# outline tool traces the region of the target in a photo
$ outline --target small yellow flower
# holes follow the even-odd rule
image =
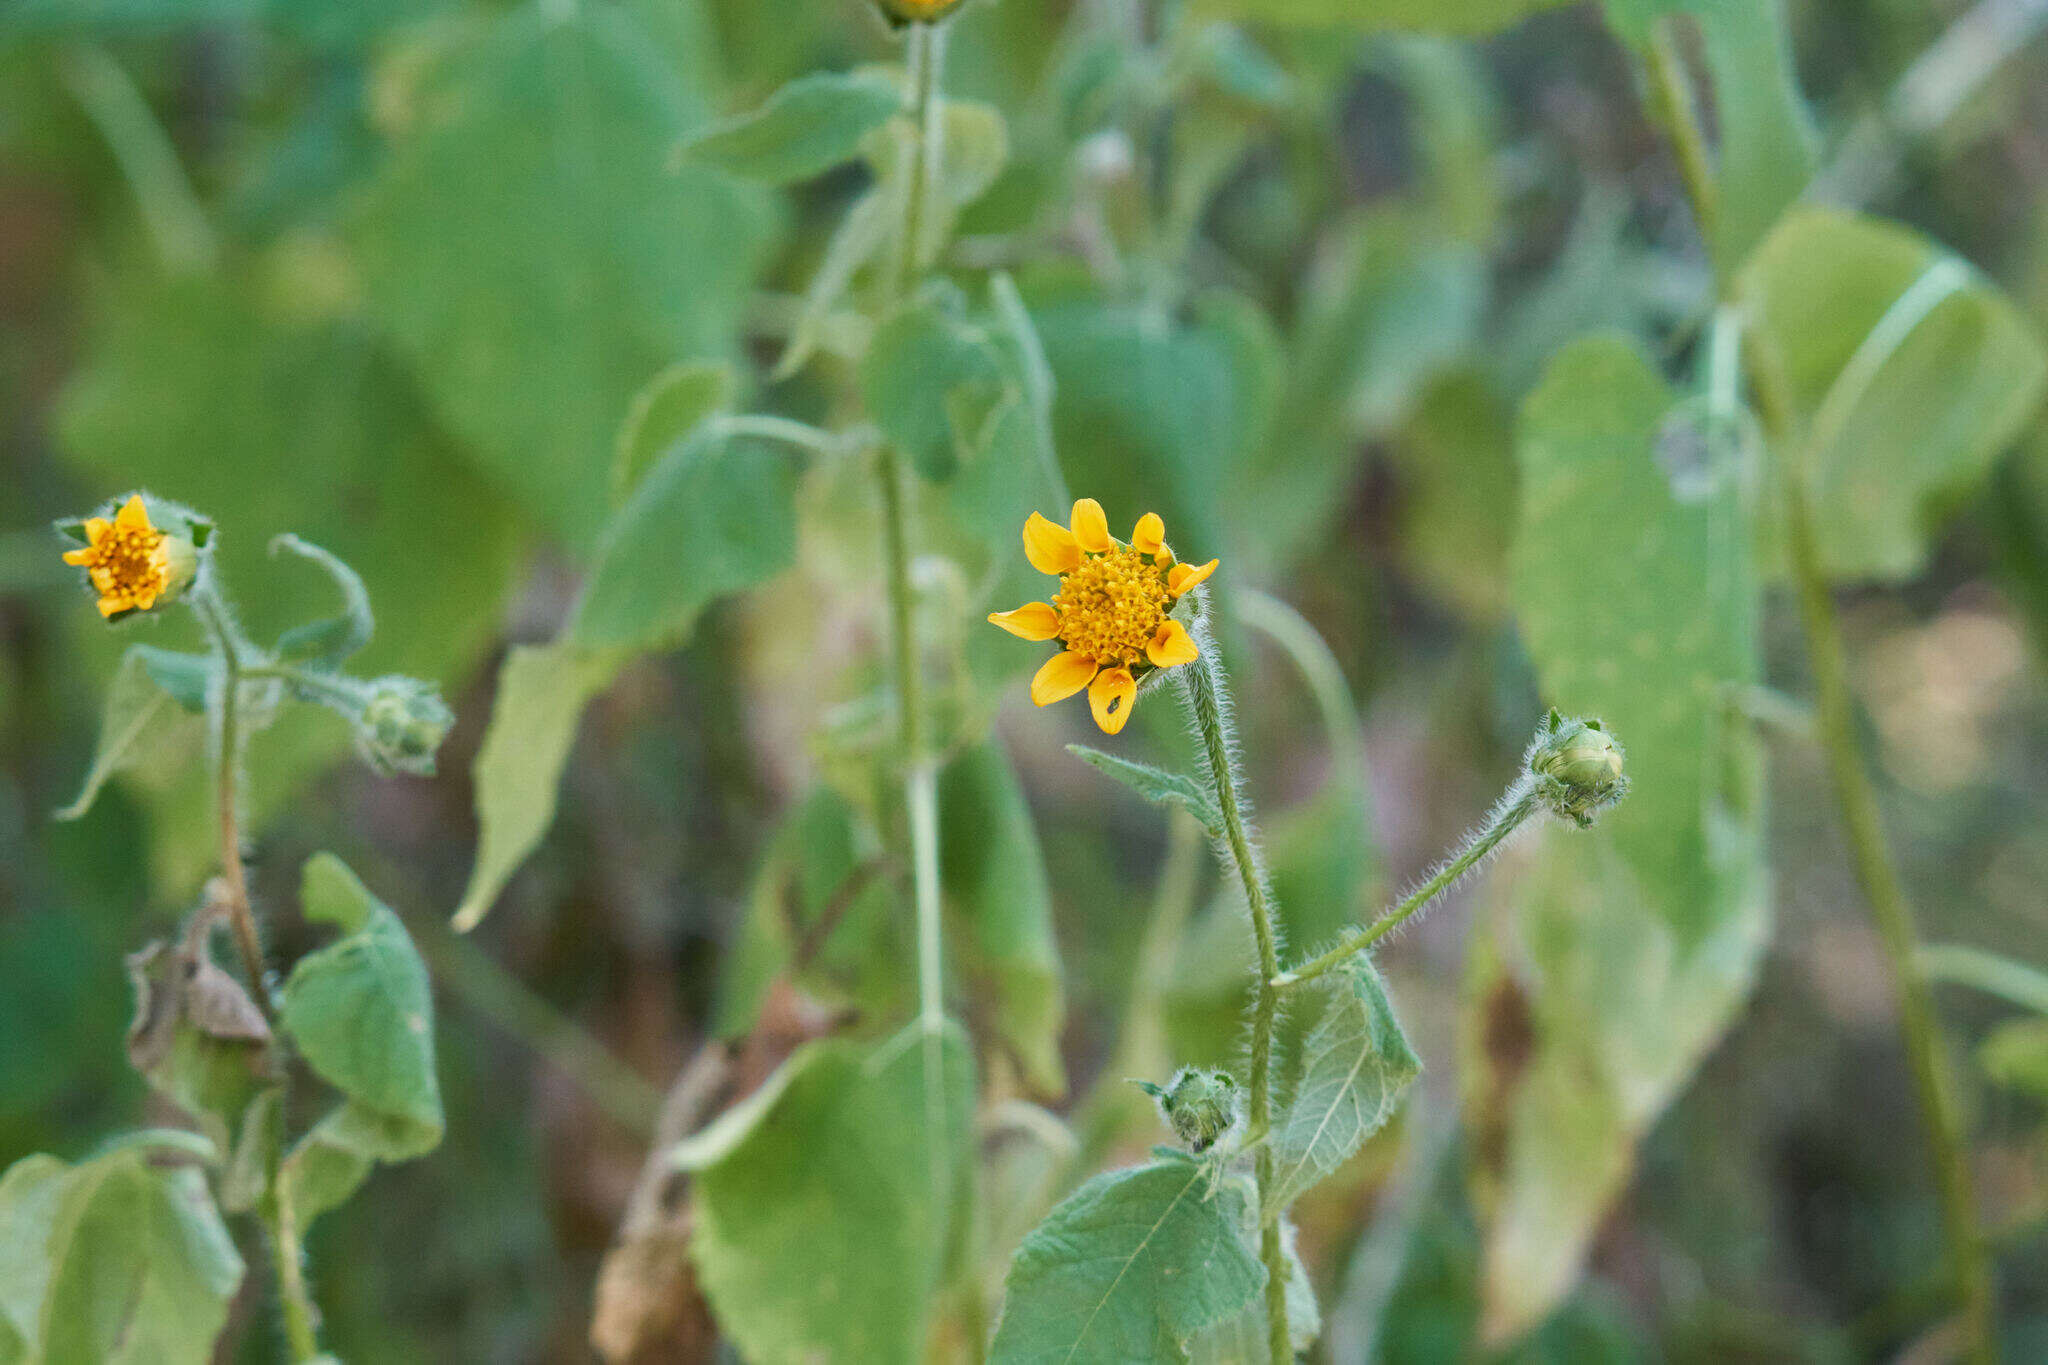
[[[132,495],[112,520],[95,516],[84,521],[87,546],[64,553],[66,563],[86,568],[93,588],[99,593],[98,608],[105,618],[129,610],[148,611],[171,592],[173,581],[172,538],[152,524],[141,495]]]
[[[1032,701],[1041,707],[1087,690],[1092,715],[1102,730],[1115,735],[1128,721],[1139,680],[1152,671],[1189,663],[1198,657],[1197,646],[1184,625],[1169,614],[1179,597],[1214,572],[1217,561],[1194,567],[1179,563],[1164,540],[1164,522],[1152,512],[1139,519],[1128,545],[1112,538],[1101,504],[1086,497],[1074,503],[1068,527],[1033,512],[1023,528],[1024,552],[1035,569],[1059,578],[1059,589],[1050,601],[1033,601],[1012,611],[991,613],[987,620],[1014,635],[1032,641],[1058,640],[1063,648],[1043,665],[1031,683]]]
[[[876,0],[878,7],[893,28],[915,22],[934,24],[960,5],[963,0]]]

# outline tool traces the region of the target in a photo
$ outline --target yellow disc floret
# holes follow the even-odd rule
[[[86,568],[93,587],[99,594],[98,607],[106,617],[125,610],[149,610],[170,587],[172,566],[167,534],[153,526],[141,496],[132,496],[112,521],[97,516],[84,523],[88,544],[63,556],[68,563]]]
[[[1060,641],[1063,650],[1045,661],[1031,682],[1032,701],[1042,707],[1087,690],[1091,713],[1105,733],[1117,734],[1128,720],[1140,681],[1154,672],[1191,663],[1200,657],[1200,647],[1186,625],[1172,614],[1177,602],[1215,572],[1217,560],[1200,565],[1181,564],[1166,542],[1164,520],[1151,512],[1139,519],[1128,543],[1115,540],[1099,502],[1087,497],[1074,502],[1069,526],[1032,512],[1023,529],[1024,552],[1034,568],[1058,579],[1059,587],[1051,601],[1029,602],[1014,610],[990,613],[987,620],[1013,635],[1031,641]]]
[[[1170,599],[1165,582],[1151,556],[1121,545],[1104,554],[1087,556],[1079,566],[1063,575],[1053,603],[1060,615],[1062,643],[1070,650],[1094,659],[1101,666],[1133,666],[1142,662],[1169,609]]]

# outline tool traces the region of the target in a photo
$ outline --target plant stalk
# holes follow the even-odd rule
[[[241,956],[253,998],[266,1018],[275,1019],[276,1011],[266,979],[262,949],[252,909],[241,851],[238,810],[238,782],[241,747],[239,697],[244,665],[237,636],[211,586],[202,586],[193,596],[195,608],[214,635],[224,665],[217,719],[218,764],[216,782],[220,864],[227,887],[231,930]]]
[[[1213,635],[1199,615],[1192,630],[1200,654],[1196,662],[1176,672],[1207,758],[1214,794],[1225,825],[1225,842],[1241,882],[1253,924],[1259,962],[1251,1046],[1246,1146],[1257,1143],[1256,1174],[1261,1210],[1261,1259],[1267,1272],[1266,1297],[1269,1351],[1273,1365],[1292,1365],[1285,1294],[1287,1276],[1278,1217],[1268,1217],[1264,1204],[1275,1181],[1272,1147],[1264,1142],[1272,1123],[1271,1056],[1280,993],[1273,981],[1278,973],[1278,949],[1266,887],[1249,834],[1243,800],[1237,789],[1232,757],[1234,742],[1224,681]]]
[[[317,1317],[303,1273],[302,1254],[294,1213],[273,1178],[273,1196],[268,1202],[267,1239],[271,1247],[287,1344],[295,1365],[321,1358],[316,1325]]]
[[[1493,853],[1499,845],[1538,809],[1535,799],[1527,789],[1526,779],[1513,788],[1484,825],[1466,840],[1465,846],[1400,903],[1371,924],[1353,932],[1328,951],[1287,972],[1275,975],[1269,983],[1276,991],[1294,987],[1337,968],[1355,954],[1364,951],[1422,910]]]
[[[1960,1304],[1968,1360],[1988,1365],[1997,1358],[1991,1265],[1977,1215],[1975,1193],[1954,1092],[1947,1078],[1939,1028],[1918,959],[1919,947],[1912,912],[1896,870],[1878,810],[1873,783],[1858,746],[1839,623],[1818,551],[1810,502],[1797,477],[1783,471],[1786,536],[1816,690],[1819,733],[1857,876],[1886,954],[1907,1057],[1922,1117]]]

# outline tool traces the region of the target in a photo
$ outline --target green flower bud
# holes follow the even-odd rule
[[[1525,759],[1538,801],[1549,811],[1582,827],[1589,826],[1598,813],[1618,802],[1627,793],[1623,749],[1596,719],[1565,718],[1553,708],[1539,727]]]
[[[429,775],[434,771],[434,756],[454,721],[453,713],[431,685],[408,677],[390,676],[367,683],[364,705],[355,727],[357,748],[367,763],[382,775],[400,772]]]
[[[874,0],[877,7],[891,27],[900,28],[912,23],[934,24],[959,7],[963,0]]]
[[[1165,1089],[1146,1081],[1133,1082],[1156,1099],[1162,1114],[1177,1135],[1196,1153],[1204,1152],[1237,1124],[1239,1117],[1239,1089],[1234,1079],[1227,1072],[1182,1068]]]

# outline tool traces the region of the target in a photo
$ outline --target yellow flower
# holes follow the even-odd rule
[[[1064,648],[1042,666],[1031,684],[1032,701],[1042,707],[1086,689],[1094,718],[1103,731],[1115,735],[1127,722],[1140,678],[1155,670],[1178,666],[1198,658],[1197,647],[1183,624],[1169,615],[1179,597],[1215,571],[1217,560],[1197,567],[1179,563],[1165,542],[1163,519],[1150,512],[1139,520],[1127,545],[1112,538],[1101,504],[1087,497],[1075,502],[1068,527],[1033,512],[1023,530],[1025,552],[1034,569],[1059,578],[1059,589],[1052,599],[989,615],[988,621],[1025,640],[1058,640]]]
[[[914,22],[935,23],[956,8],[963,0],[875,0],[878,6],[893,28]]]
[[[99,594],[98,608],[105,618],[129,610],[149,610],[173,591],[173,538],[154,526],[140,494],[132,495],[111,522],[103,517],[88,518],[84,524],[87,546],[64,553],[66,563],[86,568],[93,587]]]

